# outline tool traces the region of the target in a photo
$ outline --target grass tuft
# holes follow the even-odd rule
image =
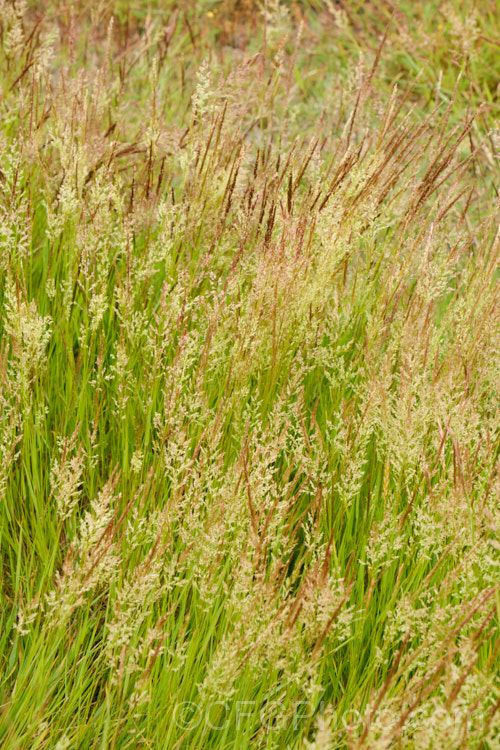
[[[279,748],[329,750],[336,748],[496,748],[499,741],[500,408],[499,224],[500,18],[494,1],[413,3],[236,1],[62,3],[0,1],[0,745],[5,748]]]

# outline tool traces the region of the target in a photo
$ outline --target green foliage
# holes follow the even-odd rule
[[[0,739],[4,748],[417,748],[497,747],[499,742],[500,488],[498,230],[500,27],[496,3],[402,3],[393,11],[379,3],[188,2],[24,3],[0,0]]]

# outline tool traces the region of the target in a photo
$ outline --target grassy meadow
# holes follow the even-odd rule
[[[153,749],[166,750],[498,749],[500,745],[500,199],[500,9],[495,0],[301,0],[135,0],[0,0],[0,748],[7,750]]]

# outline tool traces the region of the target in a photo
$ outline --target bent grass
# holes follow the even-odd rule
[[[376,5],[314,3],[290,7],[268,0],[260,17],[251,6],[207,3],[131,7],[119,1],[106,4],[1,4],[0,275],[1,714],[0,737],[5,748],[250,748],[496,747],[499,735],[499,382],[497,97],[491,88],[493,58],[480,59],[475,47],[499,38],[493,9],[463,17],[452,7],[450,28],[434,28],[425,8],[414,9],[417,26],[403,56],[398,32]],[[436,93],[414,66],[435,43],[443,70]],[[455,58],[444,55],[442,34],[454,37]],[[401,71],[399,88],[386,74]]]

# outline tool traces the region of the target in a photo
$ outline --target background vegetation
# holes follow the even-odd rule
[[[0,744],[5,748],[499,748],[500,662],[499,287],[500,18],[497,2],[374,2],[314,0],[302,3],[198,0],[182,2],[28,2],[0,0]]]

